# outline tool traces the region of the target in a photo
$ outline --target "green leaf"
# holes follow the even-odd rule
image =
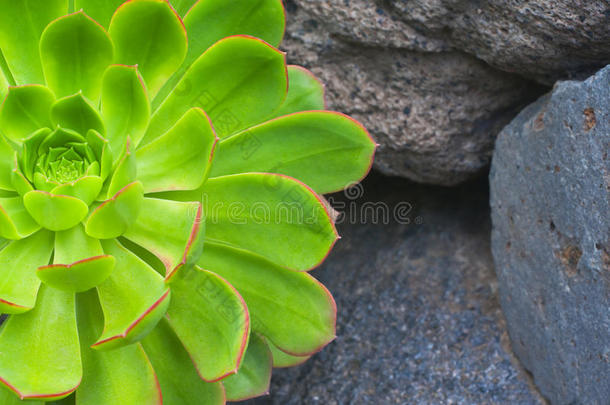
[[[125,0],[74,0],[74,9],[78,10],[83,9],[85,13],[99,23],[104,27],[108,27],[111,19],[114,13],[119,6],[125,2]]]
[[[116,48],[115,62],[130,65],[137,65],[146,83],[152,97],[154,96],[172,74],[179,68],[187,53],[187,38],[186,31],[179,17],[166,0],[130,0],[118,8],[111,21],[108,31]]]
[[[142,138],[147,128],[150,115],[150,106],[146,89],[143,80],[139,74],[136,66],[112,65],[106,71],[103,78],[101,100],[101,109],[104,121],[108,130],[108,138],[113,151],[123,151],[128,134],[136,146]]]
[[[198,108],[192,108],[168,132],[137,150],[137,167],[138,179],[143,182],[146,193],[173,190],[193,190],[198,188],[205,180],[215,146],[218,140],[211,123],[205,112]]]
[[[137,170],[136,155],[132,150],[132,146],[130,137],[127,137],[126,141],[124,144],[124,150],[122,155],[115,167],[114,172],[108,187],[107,196],[111,197],[118,193],[125,187],[135,181],[137,176]]]
[[[22,141],[32,133],[41,128],[51,126],[50,113],[51,107],[55,100],[54,96],[48,88],[38,85],[26,85],[28,86],[10,87],[8,94],[4,102],[0,107],[0,130],[10,139],[16,142]]]
[[[187,70],[199,56],[215,43],[225,38],[236,35],[247,35],[258,38],[276,47],[280,44],[284,33],[285,23],[285,16],[282,2],[278,0],[234,0],[230,1],[220,0],[212,0],[198,1],[193,7],[187,8],[195,2],[189,1],[172,2],[182,16],[186,14],[184,21],[189,41],[188,53],[184,62],[178,71],[164,87],[155,101],[155,108],[167,96]]]
[[[90,237],[85,233],[82,224],[68,230],[56,233],[55,244],[54,264],[40,267],[37,272],[38,277],[45,283],[57,289],[72,292],[80,292],[88,290],[98,285],[109,277],[115,266],[115,258],[104,254],[99,241]]]
[[[42,32],[51,21],[65,14],[68,9],[68,0],[23,0],[19,1],[7,0],[0,0],[0,28],[0,48],[6,59],[12,75],[18,84],[44,84],[44,77],[41,67],[39,51],[39,40]]]
[[[0,52],[0,104],[4,99],[5,97],[8,92],[9,86],[10,85],[5,75],[2,70],[2,60],[3,56],[1,54],[1,49]]]
[[[51,116],[54,127],[59,126],[63,128],[68,128],[84,136],[88,131],[92,129],[103,135],[105,132],[104,124],[101,117],[91,102],[84,97],[82,93],[78,93],[73,95],[65,97],[56,101],[53,105],[51,111]]]
[[[164,403],[168,404],[193,405],[225,405],[225,393],[221,383],[207,383],[201,380],[194,367],[191,359],[173,330],[171,328],[166,319],[162,319],[159,323],[142,342],[144,348],[157,374],[163,395]]]
[[[108,279],[97,287],[100,301],[104,313],[105,323],[103,332],[92,346],[96,349],[104,350],[115,349],[139,341],[151,331],[163,316],[167,310],[170,300],[170,291],[165,285],[163,277],[134,254],[122,246],[116,241],[103,241],[104,252],[116,258],[117,266],[115,270]]]
[[[250,335],[250,340],[244,358],[243,362],[237,374],[230,376],[223,380],[223,384],[225,388],[228,401],[241,401],[268,394],[271,378],[273,361],[271,353],[264,339],[255,334]]]
[[[274,117],[278,117],[302,111],[325,110],[325,87],[310,71],[300,66],[290,65],[288,69],[289,87],[287,96],[285,100],[278,110],[274,113]]]
[[[76,394],[72,394],[60,400],[51,402],[41,403],[41,405],[75,405],[75,400]]]
[[[168,311],[169,322],[192,359],[199,374],[206,382],[218,381],[236,372],[240,365],[247,345],[250,328],[248,310],[242,298],[233,287],[224,280],[213,273],[197,268],[179,270],[168,280],[172,293],[172,298]]]
[[[55,246],[54,263],[59,264],[68,264],[92,257],[96,256],[100,256],[104,254],[102,247],[99,241],[94,238],[89,237],[84,231],[81,224],[70,229],[56,233]]]
[[[88,206],[80,199],[73,197],[61,195],[56,195],[43,191],[34,190],[27,193],[23,198],[23,203],[28,212],[34,220],[44,228],[54,231],[59,231],[69,229],[82,221],[87,216],[88,210]]]
[[[97,161],[100,162],[100,176],[104,181],[112,169],[113,161],[113,157],[107,140],[103,137],[95,130],[89,130],[86,136],[87,143],[91,147],[94,152],[96,156]]]
[[[201,255],[203,247],[204,225],[201,208],[201,203],[195,202],[180,202],[151,198],[144,198],[141,211],[135,223],[127,231],[123,236],[148,250],[161,260],[165,267],[167,278],[171,275],[173,271],[182,266],[189,266],[195,263]]]
[[[115,259],[111,256],[96,256],[69,264],[55,264],[39,268],[37,274],[40,279],[46,284],[57,289],[69,292],[80,292],[88,290],[98,285],[108,277],[114,268],[115,264]]]
[[[234,0],[230,2],[219,0],[198,1],[189,11],[184,20],[190,42],[189,52],[186,62],[190,64],[212,45],[223,38],[236,35],[246,35],[259,38],[275,47],[279,46],[283,38],[285,25],[285,13],[281,1],[273,0]]]
[[[76,322],[74,295],[42,285],[40,289],[36,305],[33,310],[21,315],[13,315],[5,322],[0,333],[0,380],[23,399],[34,399],[51,400],[63,398],[75,390],[81,382],[82,370]]]
[[[36,268],[48,264],[53,250],[53,234],[43,230],[27,238],[13,242],[0,251],[0,313],[11,314],[26,312],[34,307],[39,287],[41,282],[36,275]]]
[[[297,366],[302,364],[312,357],[310,356],[293,356],[286,353],[282,351],[270,342],[266,342],[272,354],[273,360],[273,368],[287,368]]]
[[[39,148],[42,143],[53,131],[48,128],[41,128],[25,138],[22,144],[21,159],[23,172],[29,180],[33,181],[34,177],[33,175],[38,155]]]
[[[207,241],[221,243],[246,250],[264,257],[281,266],[300,271],[307,271],[317,266],[323,261],[338,238],[337,234],[326,208],[317,195],[300,182],[285,176],[271,174],[249,173],[209,179],[203,187],[203,211],[207,226]]]
[[[205,253],[198,262],[200,266],[214,272],[224,278],[236,288],[245,300],[252,318],[252,329],[268,338],[271,342],[284,351],[297,356],[306,356],[316,352],[333,340],[335,336],[336,306],[332,296],[325,287],[308,274],[286,270],[247,252],[220,245],[206,243]]]
[[[41,191],[49,192],[60,185],[54,180],[49,179],[43,174],[37,171],[34,175],[34,184],[35,188]]]
[[[19,164],[17,158],[17,154],[15,154],[14,161],[14,166],[10,173],[11,175],[11,182],[13,187],[18,194],[22,196],[28,192],[33,190],[33,186],[19,169]]]
[[[81,11],[62,17],[49,24],[42,34],[40,41],[40,52],[47,85],[53,90],[58,97],[63,97],[82,91],[84,96],[96,103],[100,95],[102,76],[105,70],[112,61],[113,55],[113,46],[109,36],[101,26]]]
[[[90,215],[85,224],[85,228],[88,235],[100,239],[109,239],[121,236],[135,222],[138,217],[143,204],[143,188],[141,182],[135,182],[126,186],[111,198],[100,205]]]
[[[32,234],[40,229],[40,225],[33,219],[27,211],[24,205],[21,197],[9,197],[5,198],[0,198],[0,237],[13,240],[22,239]]]
[[[222,138],[263,121],[281,104],[286,94],[287,78],[284,54],[258,39],[243,36],[226,38],[209,49],[194,62],[176,87],[153,115],[147,133],[142,142],[147,143],[169,130],[184,113],[193,106],[201,108],[210,116],[219,137]]]
[[[210,174],[211,177],[248,172],[269,172],[283,174],[299,179],[321,194],[341,190],[365,177],[371,166],[376,145],[364,127],[353,119],[340,113],[319,111],[297,113],[275,119],[249,129],[222,141],[219,145]]]
[[[14,190],[12,183],[12,177],[11,172],[13,169],[13,158],[15,152],[10,145],[2,135],[0,135],[0,189],[5,190]]]
[[[82,383],[76,394],[76,402],[80,405],[152,404],[162,405],[162,398],[153,368],[140,343],[109,351],[101,351],[91,350],[90,347],[102,332],[103,326],[103,315],[98,301],[95,289],[77,295],[77,311],[79,331],[83,359],[84,373]]]
[[[46,403],[42,401],[22,401],[17,395],[17,394],[11,391],[7,388],[0,384],[0,403],[4,405],[45,405]]]
[[[38,153],[41,154],[46,152],[49,148],[65,146],[66,143],[84,143],[86,138],[82,135],[70,129],[64,128],[57,128],[49,135],[44,138],[38,147]]]
[[[71,196],[79,199],[87,205],[89,205],[95,200],[102,188],[103,182],[99,176],[85,176],[71,183],[68,183],[58,186],[51,190],[51,194]]]
[[[184,17],[186,14],[195,3],[197,3],[197,0],[171,0],[171,3],[173,7],[179,15],[179,16]]]

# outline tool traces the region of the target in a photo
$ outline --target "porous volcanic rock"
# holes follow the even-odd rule
[[[607,156],[610,149],[610,65],[584,82],[559,82],[552,92],[524,110],[498,137],[490,175],[493,230],[492,246],[499,280],[500,296],[514,349],[526,368],[531,371],[541,392],[555,404],[607,404],[610,396],[610,163]]]
[[[284,47],[291,62],[309,67],[327,83],[329,107],[349,113],[363,122],[381,144],[375,166],[386,174],[403,176],[419,182],[444,185],[454,185],[476,176],[488,166],[496,134],[524,106],[546,91],[527,79],[550,85],[558,78],[585,76],[610,61],[610,6],[606,0],[542,0],[516,1],[494,0],[287,0],[288,26]]]

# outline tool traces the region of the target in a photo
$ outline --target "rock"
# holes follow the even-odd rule
[[[304,365],[295,368],[274,370],[270,396],[253,401],[248,404],[314,405],[361,404],[415,404],[419,403],[466,404],[483,403],[528,405],[542,403],[514,362],[508,346],[504,323],[497,298],[489,238],[490,230],[488,200],[485,181],[454,189],[433,188],[414,185],[402,179],[390,179],[375,174],[366,180],[363,188],[352,190],[345,196],[333,196],[332,202],[336,209],[344,213],[339,229],[342,238],[326,263],[314,273],[335,295],[339,310],[337,339]]]
[[[343,1],[297,1],[286,1],[288,13],[288,30],[283,46],[288,52],[289,61],[308,67],[326,83],[329,108],[345,112],[362,121],[381,145],[376,158],[375,166],[386,174],[406,177],[419,182],[444,185],[454,185],[480,174],[489,164],[495,137],[499,130],[513,118],[521,108],[543,92],[539,88],[523,78],[497,70],[468,54],[451,48],[447,41],[423,35],[373,2],[361,0],[351,0],[346,7]]]
[[[549,85],[560,79],[571,77],[586,77],[610,61],[610,3],[606,0],[415,0],[290,0],[290,4],[303,8],[311,16],[322,23],[324,29],[349,41],[368,46],[401,48],[424,52],[443,52],[454,49],[464,51],[504,71],[517,73]]]
[[[451,46],[469,53],[504,71],[515,72],[549,85],[560,79],[576,77],[585,78],[610,61],[610,3],[606,0],[485,0],[478,1],[466,0],[391,0],[392,7],[400,16],[402,20],[434,37],[445,38]]]
[[[492,246],[499,280],[500,296],[514,349],[526,368],[531,371],[542,393],[555,404],[607,404],[610,394],[610,166],[608,158],[610,147],[610,65],[585,82],[560,82],[552,92],[524,110],[498,137],[490,176],[493,229]]]
[[[375,0],[287,0],[288,26],[284,47],[291,61],[312,68],[328,85],[329,107],[349,113],[363,122],[381,144],[375,166],[386,174],[402,176],[420,182],[453,186],[475,176],[488,166],[495,137],[501,128],[524,106],[546,91],[527,79],[551,86],[557,79],[586,77],[610,61],[610,4],[605,0]]]

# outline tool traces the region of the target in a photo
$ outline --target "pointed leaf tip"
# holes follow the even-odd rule
[[[101,109],[108,132],[109,141],[113,151],[122,151],[128,135],[133,139],[134,145],[138,144],[145,133],[150,116],[150,105],[146,87],[138,71],[137,66],[112,65],[105,72],[103,78],[101,102],[102,101]]]
[[[163,264],[166,270],[166,276],[170,276],[177,268],[193,266],[202,254],[205,229],[205,223],[202,214],[201,202],[183,202],[145,197],[142,205],[142,209],[135,223],[123,234],[126,238],[154,254]]]
[[[199,188],[206,178],[218,139],[211,122],[206,113],[199,108],[192,108],[166,133],[153,141],[145,145],[137,151],[138,179],[142,181],[147,193],[166,191],[185,190],[193,190]]]
[[[273,361],[272,354],[267,345],[264,339],[256,334],[252,334],[241,366],[236,374],[228,377],[222,381],[227,393],[227,400],[232,401],[242,401],[264,395],[268,394],[270,385]]]
[[[48,192],[35,190],[26,193],[23,199],[23,203],[28,212],[37,223],[44,228],[54,231],[60,231],[72,228],[83,220],[86,216],[88,212],[88,206],[81,200],[77,198],[63,195],[54,195]]]
[[[343,189],[345,185],[360,181],[370,171],[375,149],[372,139],[364,127],[353,119],[340,113],[324,111],[306,111],[283,116],[266,122],[242,132],[220,142],[211,171],[211,177],[250,172],[265,172],[282,174],[297,178],[321,194],[332,192]]]
[[[199,265],[222,276],[237,289],[244,298],[252,317],[253,330],[263,335],[283,351],[296,356],[307,356],[319,351],[335,338],[337,309],[335,302],[329,291],[320,283],[307,273],[290,271],[249,252],[221,244],[216,244],[208,240],[205,247],[205,253],[199,261]],[[292,325],[288,329],[284,325]]]
[[[52,105],[55,101],[55,97],[49,89],[41,85],[27,85],[23,86],[10,87],[7,95],[0,107],[0,130],[10,139],[16,142],[21,142],[33,132],[45,127],[51,127],[51,121],[50,114]]]
[[[103,73],[107,67],[112,62],[114,51],[112,42],[105,29],[83,12],[79,11],[59,18],[47,26],[42,34],[40,41],[40,52],[45,79],[48,85],[58,97],[68,96],[82,91],[82,94],[94,103],[98,101],[101,88],[101,80]]]
[[[319,196],[304,184],[287,176],[264,173],[246,173],[209,179],[203,187],[204,217],[206,217],[208,240],[241,249],[266,258],[272,262],[289,269],[300,271],[308,271],[317,266],[325,259],[336,242],[337,234],[327,209]]]
[[[150,92],[153,97],[170,76],[178,69],[187,53],[187,38],[185,29],[180,18],[172,8],[168,1],[150,0],[127,1],[117,9],[110,22],[109,33],[116,47],[116,61],[123,64],[132,65],[137,64]]]
[[[104,202],[93,211],[85,223],[85,229],[88,235],[100,239],[110,239],[118,237],[124,234],[131,225],[137,221],[144,200],[143,187],[139,180],[126,186],[115,194],[112,198]]]
[[[164,403],[170,404],[197,405],[203,404],[210,405],[225,405],[225,392],[221,382],[213,383],[203,382],[197,373],[187,352],[166,319],[162,319],[156,328],[143,340],[142,344],[156,371],[163,396]]]
[[[40,267],[37,272],[38,277],[45,283],[53,287],[64,291],[73,292],[82,292],[90,289],[102,283],[110,274],[114,268],[115,264],[114,256],[103,255],[85,259],[69,264],[56,264]]]
[[[155,139],[168,130],[192,107],[199,107],[209,114],[217,134],[221,139],[263,121],[280,106],[285,97],[287,88],[287,75],[284,55],[274,48],[259,39],[243,36],[233,36],[221,40],[212,46],[193,63],[170,94],[153,115],[143,142],[145,144]],[[214,80],[206,80],[207,77],[214,77]]]
[[[117,268],[106,281],[98,286],[99,299],[104,313],[104,329],[92,346],[95,350],[108,350],[127,345],[138,341],[148,334],[165,314],[171,298],[171,294],[162,277],[145,262],[118,242],[114,240],[103,242],[104,251],[117,259]]]
[[[180,271],[170,281],[173,297],[168,310],[169,323],[189,353],[198,372],[205,381],[215,382],[235,373],[241,364],[248,340],[250,329],[250,317],[244,301],[237,291],[223,279],[213,273],[197,268],[193,268],[186,271]]]

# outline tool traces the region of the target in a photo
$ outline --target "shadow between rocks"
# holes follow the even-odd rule
[[[475,404],[538,404],[542,401],[511,354],[504,320],[498,303],[496,281],[490,249],[490,225],[487,181],[485,177],[457,188],[428,187],[372,173],[363,184],[329,198],[335,207],[344,214],[338,226],[342,238],[325,264],[312,273],[331,290],[339,309],[337,339],[306,363],[296,368],[275,370],[269,396],[241,403],[250,405],[283,404]],[[397,217],[394,211],[386,224],[380,213],[384,205],[392,211],[399,205],[410,209]],[[377,217],[373,215],[371,203],[376,203]]]

